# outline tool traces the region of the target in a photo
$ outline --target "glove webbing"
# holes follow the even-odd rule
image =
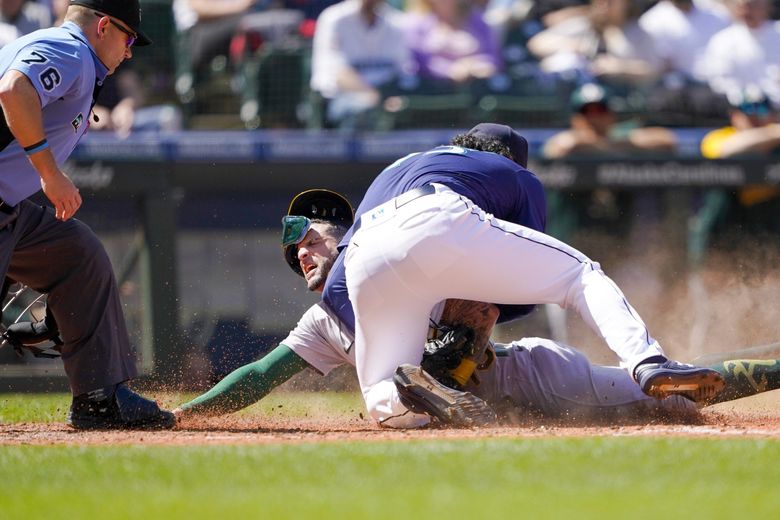
[[[470,380],[476,385],[480,385],[480,380],[476,372],[478,370],[485,370],[489,368],[495,360],[495,353],[493,349],[492,341],[490,341],[484,353],[484,360],[478,363],[477,361],[468,357],[464,357],[458,366],[449,371],[451,377],[462,389]],[[433,339],[437,339],[441,333],[445,333],[452,328],[448,326],[442,325],[429,318],[430,326],[430,332],[429,336]]]

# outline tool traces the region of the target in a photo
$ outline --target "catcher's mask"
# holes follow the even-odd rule
[[[303,276],[297,256],[297,246],[305,237],[311,226],[312,220],[322,220],[346,226],[351,226],[354,219],[354,211],[348,200],[343,196],[333,191],[325,189],[312,189],[300,193],[293,198],[288,209],[288,214],[282,220],[283,229],[282,244],[285,259],[294,272]]]

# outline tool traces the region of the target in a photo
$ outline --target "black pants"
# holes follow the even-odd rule
[[[116,282],[108,255],[94,232],[86,224],[74,219],[63,222],[56,219],[53,211],[25,200],[20,203],[11,215],[0,213],[0,277],[6,274],[15,280],[48,295],[48,305],[58,324],[63,342],[62,357],[72,393],[76,395],[133,378],[137,373],[122,310]]]

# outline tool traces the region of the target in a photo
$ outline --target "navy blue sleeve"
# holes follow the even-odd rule
[[[344,263],[344,250],[337,258],[328,276],[323,294],[322,300],[350,331],[353,335],[355,330],[355,319],[346,284],[346,279]]]

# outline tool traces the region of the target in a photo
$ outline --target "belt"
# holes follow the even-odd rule
[[[434,194],[436,191],[433,185],[428,184],[408,191],[400,195],[395,198],[395,205],[396,209],[401,207],[406,204],[423,196]]]
[[[436,190],[434,186],[429,184],[409,190],[394,198],[394,203],[396,209],[397,209],[421,197],[434,194]],[[361,228],[362,217],[353,224],[353,233],[358,231]]]

